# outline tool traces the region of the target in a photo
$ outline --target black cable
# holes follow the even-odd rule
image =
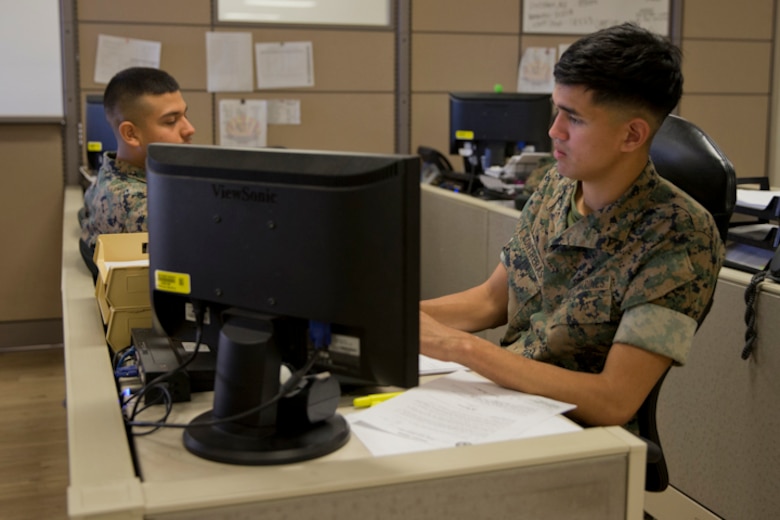
[[[174,375],[184,370],[188,365],[192,363],[199,352],[202,343],[203,327],[205,311],[202,307],[193,301],[193,308],[196,324],[196,329],[195,348],[183,363],[172,369],[160,375],[151,381],[145,383],[143,387],[135,394],[137,398],[132,411],[129,417],[129,421],[133,421],[139,412],[138,407],[142,397],[153,387],[165,381]]]
[[[172,396],[166,384],[159,384],[155,387],[160,390],[161,396],[150,403],[147,403],[137,412],[140,413],[150,406],[155,405],[162,399],[165,405],[165,412],[162,418],[150,425],[150,429],[142,432],[133,432],[133,435],[138,436],[144,436],[155,432],[161,428],[165,423],[165,422],[172,412],[173,402]]]
[[[747,360],[752,353],[757,338],[756,325],[756,312],[759,288],[760,283],[764,281],[768,273],[764,270],[753,275],[749,284],[746,288],[744,296],[746,307],[744,319],[746,324],[745,339],[745,343],[741,355],[742,360]]]
[[[277,402],[299,383],[313,366],[319,356],[319,351],[315,351],[303,368],[293,373],[288,380],[281,385],[279,392],[267,401],[256,406],[234,415],[205,422],[200,422],[196,424],[168,423],[160,421],[137,421],[131,420],[126,422],[129,426],[144,427],[151,427],[157,429],[166,427],[171,428],[206,427],[214,426],[231,422],[238,420],[258,412]],[[164,417],[167,419],[168,414]]]

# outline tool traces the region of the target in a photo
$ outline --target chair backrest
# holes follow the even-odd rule
[[[713,215],[722,239],[726,240],[729,224],[736,202],[736,175],[733,165],[707,134],[694,124],[678,116],[669,115],[656,135],[651,146],[650,156],[659,174],[669,180],[691,196]],[[666,373],[659,380],[640,408],[637,415],[640,434],[648,444],[645,487],[646,491],[659,492],[665,490],[669,482],[668,471],[657,428],[656,419],[657,401]],[[710,300],[699,324],[704,320],[712,304]]]
[[[708,210],[713,216],[724,241],[727,235],[728,227],[736,202],[736,175],[733,165],[710,137],[701,129],[687,120],[675,115],[669,115],[657,133],[651,145],[650,156],[659,174],[683,190]]]

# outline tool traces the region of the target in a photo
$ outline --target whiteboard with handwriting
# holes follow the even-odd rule
[[[585,34],[623,22],[634,22],[651,31],[665,36],[669,35],[670,0],[523,0],[523,33],[561,34]]]

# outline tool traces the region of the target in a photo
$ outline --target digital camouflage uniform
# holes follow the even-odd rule
[[[507,269],[509,285],[508,328],[501,345],[527,357],[583,372],[597,373],[601,371],[611,345],[616,342],[629,344],[669,357],[678,365],[686,361],[697,325],[713,292],[724,255],[724,248],[712,216],[687,195],[657,174],[651,162],[636,181],[617,201],[568,225],[568,215],[578,182],[560,176],[555,166],[550,170],[524,208],[514,235],[502,251],[501,259]]]
[[[145,170],[116,159],[116,152],[106,152],[95,183],[86,190],[84,197],[85,205],[79,213],[82,232],[81,238],[89,247],[94,249],[97,235],[148,231],[146,225],[147,203],[146,195],[147,191]]]

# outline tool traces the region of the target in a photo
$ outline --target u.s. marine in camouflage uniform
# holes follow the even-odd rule
[[[115,74],[106,87],[103,100],[106,117],[117,140],[117,152],[106,152],[95,183],[85,191],[84,205],[78,216],[83,230],[79,243],[81,254],[93,277],[97,278],[97,268],[92,260],[98,234],[106,234],[146,231],[146,183],[145,166],[148,145],[152,143],[166,143],[183,144],[191,142],[195,130],[187,116],[187,105],[183,98],[178,82],[164,70],[147,67],[130,67]]]
[[[630,344],[665,356],[680,364],[685,364],[694,333],[713,292],[725,251],[713,218],[706,210],[675,186],[658,175],[651,162],[638,179],[617,201],[585,216],[579,215],[572,202],[578,182],[560,176],[553,166],[524,209],[515,233],[502,252],[501,258],[509,275],[508,328],[502,342],[505,347],[524,356],[581,372],[600,373],[613,342]]]
[[[627,425],[658,380],[672,364],[684,364],[696,329],[712,294],[725,251],[713,219],[706,210],[657,174],[648,156],[653,137],[682,96],[681,52],[670,41],[632,24],[623,24],[591,33],[569,46],[555,66],[552,100],[556,113],[549,131],[555,161],[525,205],[515,233],[503,251],[497,267],[485,282],[466,291],[420,302],[420,351],[434,358],[458,362],[502,386],[575,404],[569,416],[587,425]],[[508,328],[500,346],[470,333],[507,324]]]
[[[143,232],[147,231],[146,222],[147,206],[146,193],[146,170],[117,159],[115,152],[105,152],[95,183],[88,187],[84,195],[85,205],[79,213],[82,232],[81,238],[88,247],[94,249],[98,234]]]

